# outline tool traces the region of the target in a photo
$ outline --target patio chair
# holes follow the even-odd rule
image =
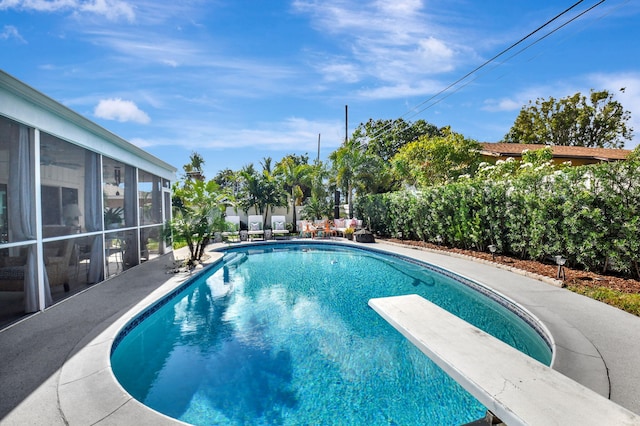
[[[49,281],[51,287],[62,285],[66,293],[70,290],[69,283],[69,266],[75,245],[73,239],[69,239],[58,242],[48,243],[45,249],[45,266]]]
[[[226,230],[221,233],[222,237],[230,240],[231,239],[239,240],[240,222],[240,216],[226,216],[225,219]]]
[[[320,231],[323,237],[327,238],[328,237],[330,238],[334,236],[337,236],[337,232],[333,226],[332,222],[329,220],[325,220],[321,228],[320,227]]]
[[[271,219],[272,227],[272,234],[274,238],[280,236],[285,236],[290,233],[286,228],[285,216],[274,215]]]
[[[250,240],[256,237],[260,237],[264,239],[263,219],[263,215],[248,215],[248,235]]]
[[[300,237],[309,237],[314,238],[316,235],[317,229],[311,221],[305,220],[300,222]]]

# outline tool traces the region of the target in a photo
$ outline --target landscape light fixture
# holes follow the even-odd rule
[[[557,279],[561,279],[564,281],[566,278],[566,274],[564,269],[564,265],[565,265],[567,259],[565,258],[561,255],[557,255],[554,257],[555,261],[558,266],[557,276],[556,277]]]
[[[488,247],[488,248],[492,255],[492,260],[495,261],[495,255],[497,248],[494,244],[490,244]]]

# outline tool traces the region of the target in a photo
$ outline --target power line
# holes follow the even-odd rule
[[[406,117],[411,118],[421,113],[455,93],[476,79],[472,80],[459,87],[453,92],[445,96],[417,111],[416,109],[430,102],[460,83],[508,52],[524,42],[543,29],[584,2],[584,0],[580,0],[575,3],[544,23],[534,30],[497,54],[461,77],[424,101],[418,104],[399,117],[401,119]],[[590,11],[604,2],[605,0],[600,1],[533,42],[506,59],[507,61],[529,48]],[[386,131],[392,129],[395,125],[393,121],[385,126],[373,135],[372,138],[378,137]]]
[[[587,13],[606,1],[604,0],[600,0],[600,1],[547,33],[543,35],[528,45],[524,47],[507,58],[505,62],[513,58],[558,31]],[[502,52],[501,53],[477,68],[438,93],[430,98],[430,99],[418,105],[423,105],[430,100],[432,100],[437,96],[443,93],[453,86],[460,82],[479,70],[481,68],[487,65],[496,58],[509,50],[521,42],[518,42]],[[456,90],[439,99],[435,102],[416,112],[409,117],[410,118],[414,117],[440,102],[460,90],[460,88],[467,86],[471,81]]]

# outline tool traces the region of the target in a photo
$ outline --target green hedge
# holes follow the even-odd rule
[[[377,234],[444,244],[448,246],[485,251],[488,244],[496,244],[499,252],[525,259],[542,260],[561,253],[571,266],[598,271],[612,271],[629,276],[640,276],[640,162],[635,157],[627,161],[558,169],[546,167],[532,168],[509,179],[469,179],[416,192],[407,191],[358,197],[354,210]]]

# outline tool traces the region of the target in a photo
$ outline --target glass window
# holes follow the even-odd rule
[[[0,116],[0,243],[20,242],[35,239],[35,181],[33,149],[34,131],[30,128]]]
[[[166,191],[163,193],[164,215],[164,221],[167,222],[171,220],[171,196],[170,192]]]
[[[163,226],[154,226],[140,229],[140,258],[142,262],[158,257],[161,252],[162,234]]]
[[[24,289],[25,291],[25,270],[27,267],[27,247],[14,247],[9,249],[0,249],[0,295],[0,326],[11,323],[25,314]]]
[[[117,274],[131,267],[135,266],[139,263],[138,240],[138,233],[134,230],[129,230],[125,231],[113,232],[105,234],[105,252],[106,264],[105,275],[107,278]]]
[[[141,170],[139,170],[139,181],[138,188],[140,220],[140,225],[145,225],[158,224],[162,223],[162,179],[156,176]]]
[[[136,207],[137,197],[135,189],[136,187],[136,176],[135,168],[104,156],[103,161],[103,186],[102,190],[104,202],[104,225],[107,230],[120,228],[137,226],[137,211]]]
[[[98,231],[102,229],[101,218],[98,212],[101,211],[99,161],[99,155],[80,147],[43,132],[40,139],[41,194],[43,233],[44,238],[68,235],[77,233]]]
[[[8,222],[7,199],[7,183],[0,183],[0,244],[8,242]]]

